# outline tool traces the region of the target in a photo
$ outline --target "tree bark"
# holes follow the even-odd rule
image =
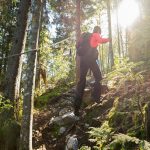
[[[121,57],[121,53],[120,42],[120,27],[118,17],[118,8],[119,4],[118,6],[118,0],[116,0],[116,14],[117,28],[117,36],[118,42],[117,40],[118,44],[118,53],[119,57]]]
[[[33,105],[34,97],[35,81],[36,71],[37,57],[37,53],[38,52],[34,51],[28,54],[28,60],[26,74],[26,85],[24,93],[23,106],[23,114],[21,130],[20,141],[20,150],[32,150],[32,133],[33,115]],[[40,26],[42,6],[42,0],[33,0],[33,12],[32,17],[31,32],[31,36],[29,46],[32,49],[38,49],[38,45],[39,37]]]
[[[23,56],[19,55],[15,57],[10,57],[8,61],[8,66],[6,76],[6,82],[5,96],[12,101],[13,105],[18,103],[18,101],[20,93],[19,94],[20,88],[20,84],[22,68],[22,57]],[[18,54],[23,53],[25,48],[26,39],[27,31],[26,33],[27,26],[28,14],[31,2],[31,0],[21,0],[20,3],[17,19],[17,25],[16,30],[14,35],[13,44],[10,53],[10,55]]]
[[[146,136],[146,140],[149,141],[150,141],[150,102],[148,102],[147,107],[145,109],[145,126]]]
[[[113,48],[112,47],[112,34],[111,21],[111,13],[110,0],[107,0],[107,10],[108,20],[108,24],[109,38],[110,39],[109,44],[109,60],[110,70],[114,64]]]
[[[41,67],[40,62],[40,56],[41,50],[39,50],[37,56],[37,63],[36,70],[35,85],[35,89],[41,89],[41,85],[40,70]],[[40,29],[39,33],[41,33],[42,29],[43,19],[43,11],[45,6],[46,8],[46,0],[43,0],[41,14]],[[39,38],[39,41],[38,42],[40,46],[42,43],[42,47],[43,45],[41,40],[41,38]],[[40,35],[38,36],[40,37]]]
[[[80,17],[81,19],[80,14],[80,5],[81,1],[80,0],[76,0],[76,45],[79,40],[81,34],[80,23],[81,25]],[[78,82],[80,75],[80,55],[79,57],[76,53],[76,82]]]

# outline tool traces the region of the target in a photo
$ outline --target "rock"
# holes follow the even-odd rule
[[[59,116],[61,116],[67,113],[68,112],[70,112],[74,109],[71,107],[68,107],[61,109],[59,113]]]
[[[59,125],[60,125],[64,124],[62,122],[62,118],[60,117],[52,117],[50,121],[49,125],[55,124],[55,123]]]
[[[53,116],[52,119],[50,121],[49,125],[56,124],[61,126],[66,125],[72,123],[74,123],[77,119],[73,112],[67,112],[69,113],[65,113],[64,115],[57,117],[54,118]]]
[[[67,124],[74,123],[77,119],[73,112],[69,112],[65,114],[62,116],[62,118],[65,124]]]
[[[76,136],[77,135],[71,135],[73,136],[68,136],[67,139],[67,143],[65,149],[66,150],[78,150],[78,140]]]
[[[59,134],[63,134],[66,130],[66,128],[65,127],[61,127],[59,130]]]
[[[61,99],[59,105],[64,106],[68,106],[72,105],[72,100],[71,99],[67,100],[69,99]]]

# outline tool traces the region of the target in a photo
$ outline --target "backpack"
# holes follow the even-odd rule
[[[77,51],[77,53],[79,56],[83,56],[87,54],[90,50],[91,48],[90,44],[90,40],[92,33],[86,32],[82,33],[82,34],[78,43],[76,47]]]

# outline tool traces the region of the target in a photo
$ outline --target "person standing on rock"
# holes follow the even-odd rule
[[[97,103],[101,102],[100,101],[101,93],[101,85],[100,80],[101,82],[102,78],[101,72],[96,60],[98,59],[98,53],[97,46],[102,43],[106,43],[110,41],[109,40],[108,38],[102,38],[101,35],[101,29],[99,26],[95,26],[93,30],[93,33],[83,33],[76,47],[77,49],[77,55],[81,56],[80,57],[80,76],[79,80],[77,84],[76,90],[76,94],[74,104],[74,114],[77,116],[79,116],[79,111],[82,103],[83,93],[84,95],[84,90],[86,83],[86,76],[89,69],[91,70],[95,79],[92,95],[91,95],[93,100]]]

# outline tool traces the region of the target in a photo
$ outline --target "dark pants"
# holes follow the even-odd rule
[[[81,58],[80,56],[80,77],[79,81],[77,85],[76,92],[75,105],[75,109],[80,109],[80,107],[81,105],[84,92],[85,84],[86,86],[86,76],[89,69],[91,69],[92,72],[95,79],[94,87],[93,88],[92,95],[93,99],[97,101],[98,100],[100,99],[101,93],[101,86],[100,82],[102,79],[101,73],[98,65],[95,58],[90,57],[86,56],[82,56]]]

